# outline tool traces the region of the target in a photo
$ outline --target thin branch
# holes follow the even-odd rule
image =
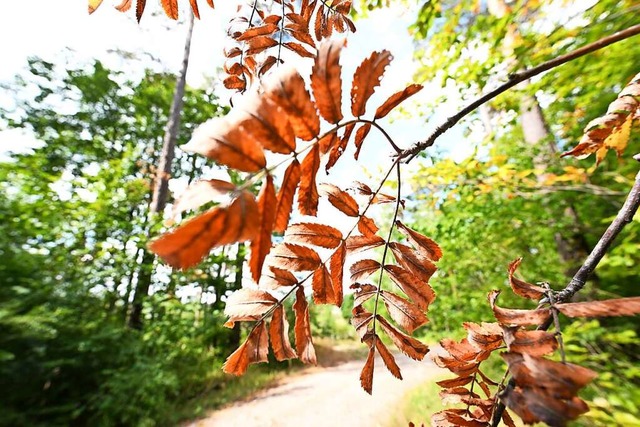
[[[640,34],[640,24],[638,24],[598,40],[592,43],[548,61],[533,68],[516,73],[510,75],[507,82],[490,92],[482,96],[453,116],[449,117],[444,123],[437,127],[433,133],[425,140],[417,143],[402,152],[397,156],[401,159],[408,159],[404,162],[408,163],[419,153],[434,144],[435,140],[456,124],[463,118],[472,112],[478,107],[518,84],[546,71],[615,43]]]

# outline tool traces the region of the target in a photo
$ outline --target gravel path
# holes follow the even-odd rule
[[[388,427],[389,414],[397,407],[406,392],[441,372],[438,368],[428,361],[417,362],[397,354],[396,359],[402,370],[404,381],[399,381],[390,375],[377,356],[376,361],[372,396],[368,395],[360,388],[359,377],[364,360],[347,362],[338,366],[326,368],[313,368],[285,379],[275,387],[258,393],[250,400],[237,403],[212,413],[206,418],[193,422],[190,427],[324,427],[377,427]]]

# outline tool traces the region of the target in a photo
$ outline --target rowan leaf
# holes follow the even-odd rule
[[[340,307],[343,302],[343,272],[346,256],[346,249],[343,241],[330,258],[330,266],[331,280],[336,298],[336,305]]]
[[[438,244],[431,239],[405,226],[401,221],[397,220],[396,224],[398,231],[405,235],[409,241],[422,255],[431,260],[437,262],[442,256],[442,252]]]
[[[319,149],[321,154],[326,154],[330,150],[337,144],[339,140],[337,135],[335,132],[331,132],[322,137],[318,142]]]
[[[519,328],[509,327],[504,327],[504,339],[510,352],[524,353],[535,356],[540,356],[552,353],[558,348],[558,342],[554,333],[550,333],[545,331],[537,331],[519,330]]]
[[[268,362],[268,333],[264,322],[259,322],[254,328],[249,335],[246,341],[233,353],[228,357],[223,366],[223,372],[238,376],[243,375],[246,371],[249,364],[263,362]]]
[[[238,41],[246,41],[255,37],[260,36],[270,36],[278,30],[278,25],[271,23],[266,23],[265,25],[257,26],[252,27],[243,32],[240,36],[235,39]]]
[[[320,45],[317,56],[314,63],[311,76],[311,86],[318,109],[323,118],[330,123],[335,124],[342,120],[343,116],[341,104],[342,98],[342,91],[341,68],[339,61],[341,50],[346,41],[340,41],[334,40],[324,42]]]
[[[296,136],[306,141],[310,141],[319,135],[320,129],[320,123],[316,108],[310,97],[309,93],[306,89],[304,81],[298,72],[292,69],[288,69],[278,74],[274,74],[273,78],[268,81],[265,85],[265,95],[273,102],[281,107],[288,116]]]
[[[326,248],[337,248],[342,242],[342,233],[335,228],[324,224],[308,223],[298,223],[288,227],[285,234],[285,241],[295,243],[318,246]]]
[[[570,303],[556,304],[555,307],[563,314],[569,317],[601,317],[624,316],[632,316],[640,313],[640,297],[629,297],[627,298],[612,299],[601,301],[594,301],[575,303]]]
[[[350,123],[345,126],[345,130],[343,135],[340,139],[338,144],[334,145],[330,153],[329,158],[325,167],[325,171],[328,172],[336,163],[345,151],[347,147],[350,137],[355,127],[355,123]]]
[[[378,291],[377,287],[367,283],[363,284],[359,283],[354,283],[349,287],[354,290],[354,298],[353,307],[355,308],[360,306],[373,297],[377,295]]]
[[[414,304],[407,300],[393,293],[382,290],[381,295],[382,297],[388,312],[392,319],[406,331],[411,334],[414,330],[428,322],[427,316]]]
[[[352,314],[351,323],[362,340],[364,340],[365,336],[369,333],[368,326],[374,318],[373,314],[367,311],[361,306],[355,306],[352,310]]]
[[[359,219],[357,226],[360,233],[366,236],[371,236],[376,234],[379,229],[378,227],[372,219],[363,215]]]
[[[316,183],[316,176],[320,165],[319,148],[317,144],[311,148],[311,150],[303,160],[301,166],[301,176],[298,194],[298,209],[301,214],[305,215],[316,216],[317,214],[318,202],[318,191]]]
[[[351,276],[350,278],[351,282],[356,282],[365,279],[378,270],[381,266],[380,262],[370,259],[365,259],[355,262],[350,268],[350,272]]]
[[[363,251],[377,247],[385,244],[385,240],[381,237],[377,235],[371,236],[351,236],[347,238],[346,243],[347,253],[355,253]]]
[[[91,14],[95,12],[100,6],[102,4],[103,0],[88,0],[88,13]]]
[[[272,37],[265,35],[253,37],[247,40],[248,48],[246,51],[246,55],[256,55],[270,48],[278,45],[278,41],[274,40]]]
[[[274,226],[274,232],[284,232],[288,224],[290,215],[292,208],[294,196],[300,180],[300,164],[295,158],[285,171],[282,185],[278,193],[276,208],[276,214]]]
[[[428,282],[437,269],[437,268],[433,262],[408,246],[397,242],[390,242],[389,246],[398,264],[418,277],[423,281]]]
[[[266,166],[266,162],[262,148],[253,138],[247,138],[242,128],[233,123],[226,117],[211,119],[199,126],[194,132],[190,141],[180,148],[186,151],[199,153],[219,163],[244,172],[257,172]]]
[[[137,0],[136,9],[136,18],[138,22],[139,23],[144,12],[146,5],[146,0]]]
[[[421,280],[417,277],[401,267],[394,265],[385,265],[384,268],[393,282],[422,310],[426,310],[431,303],[435,300],[435,293],[429,284]]]
[[[400,351],[409,357],[415,360],[422,360],[429,350],[427,346],[419,341],[401,332],[380,315],[377,315],[376,318],[380,325]]]
[[[227,206],[217,206],[187,221],[172,231],[164,234],[150,244],[149,248],[167,263],[175,268],[184,269],[194,266],[213,248],[233,243],[254,239],[258,232],[258,206],[252,193],[244,191]]]
[[[229,182],[212,178],[211,180],[200,180],[188,187],[174,205],[172,211],[174,217],[187,210],[195,209],[209,202],[220,202],[223,198],[223,196],[227,196],[232,192],[236,190],[236,186]]]
[[[297,358],[297,356],[290,343],[288,334],[289,326],[288,322],[284,313],[284,309],[282,306],[278,306],[274,311],[271,320],[269,329],[271,342],[275,357],[279,361]]]
[[[356,148],[354,155],[354,160],[358,160],[362,145],[369,132],[371,128],[371,123],[365,123],[361,126],[360,126],[356,132],[354,143]]]
[[[198,0],[188,0],[190,1],[190,5],[194,15],[197,19],[200,19],[200,15],[198,6],[197,1]]]
[[[372,395],[372,388],[374,369],[374,364],[375,346],[371,345],[370,346],[366,362],[361,372],[360,379],[362,388],[369,394]]]
[[[561,400],[551,396],[541,393],[539,389],[525,388],[515,388],[504,394],[501,394],[500,398],[506,406],[518,415],[525,424],[534,424],[539,422],[543,422],[551,426],[565,426],[567,422],[578,417],[589,410],[585,402],[575,396],[566,400]]]
[[[324,183],[320,185],[320,190],[323,195],[327,197],[328,201],[337,209],[346,215],[351,217],[355,217],[359,215],[359,208],[357,203],[353,197],[349,194],[333,184]]]
[[[503,345],[503,329],[496,323],[484,323],[479,324],[468,322],[464,322],[463,326],[467,331],[467,341],[479,349],[487,351],[491,351],[495,350]]]
[[[501,291],[495,290],[489,293],[488,298],[496,319],[502,325],[524,326],[539,325],[545,323],[551,315],[550,309],[546,308],[541,308],[534,310],[512,309],[505,309],[497,306],[495,302]]]
[[[122,0],[120,4],[114,7],[119,11],[122,12],[126,12],[131,9],[132,4],[132,0]],[[99,2],[102,2],[102,0],[99,0]]]
[[[401,380],[403,379],[402,376],[401,371],[395,360],[396,359],[376,334],[375,339],[375,346],[389,372],[395,377]]]
[[[390,97],[376,110],[374,118],[376,119],[380,119],[384,117],[397,106],[404,101],[421,90],[424,86],[417,84],[411,84],[403,90],[395,93]]]
[[[266,149],[276,153],[289,154],[295,150],[296,146],[294,131],[288,119],[286,114],[282,108],[263,97],[256,96],[247,100],[245,105],[249,106],[246,111],[246,116],[239,120],[239,125],[258,143]]]
[[[259,225],[259,230],[256,236],[250,243],[251,255],[249,261],[249,266],[253,280],[257,283],[260,277],[264,261],[271,248],[272,242],[271,236],[276,212],[276,202],[277,204],[275,189],[273,182],[273,176],[267,175],[258,197]]]
[[[178,20],[178,0],[161,0],[161,3],[166,15],[170,18],[174,20]]]
[[[352,104],[351,108],[353,116],[359,117],[366,113],[366,104],[368,100],[374,92],[376,87],[378,86],[386,68],[390,63],[393,58],[389,51],[384,50],[380,52],[373,52],[370,57],[364,60],[358,67],[354,75],[351,92],[351,100]]]
[[[289,287],[298,284],[298,280],[291,271],[272,266],[269,266],[266,272],[261,276],[260,281],[260,287],[270,289],[281,287]]]
[[[269,256],[270,265],[280,268],[295,271],[312,271],[319,267],[321,263],[321,260],[318,254],[312,249],[308,247],[287,243],[280,243],[274,247]]]
[[[446,388],[461,387],[471,382],[474,378],[473,376],[468,376],[464,377],[458,377],[456,378],[439,381],[436,382],[436,384],[443,388]]]
[[[510,285],[514,293],[525,298],[536,300],[543,298],[546,294],[545,289],[539,286],[528,283],[515,277],[513,277],[523,258],[519,258],[510,263],[508,268]]]
[[[317,56],[313,53],[308,51],[304,46],[299,43],[293,42],[286,42],[282,43],[282,47],[283,46],[299,55],[299,56],[307,58],[314,58]]]
[[[224,314],[229,317],[229,321],[224,325],[227,327],[233,327],[234,323],[238,321],[242,321],[259,320],[261,316],[268,312],[277,302],[277,299],[265,291],[253,289],[243,288],[236,291],[229,296],[225,302],[225,307]]]
[[[310,326],[308,304],[305,296],[303,287],[299,287],[296,292],[296,300],[293,306],[295,314],[295,326],[294,330],[295,334],[296,351],[301,362],[308,364],[317,364],[317,360],[314,346],[313,345]]]

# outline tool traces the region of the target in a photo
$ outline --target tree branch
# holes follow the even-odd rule
[[[518,84],[546,71],[615,43],[631,37],[640,34],[640,24],[638,24],[598,40],[592,43],[548,61],[533,68],[510,75],[507,82],[490,92],[482,96],[453,116],[449,117],[445,122],[438,126],[426,140],[416,143],[411,147],[398,154],[399,159],[406,159],[407,164],[420,152],[434,144],[435,140],[456,124],[463,118],[485,103]]]

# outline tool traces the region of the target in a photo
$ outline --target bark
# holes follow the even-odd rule
[[[162,214],[166,205],[168,197],[168,186],[171,175],[172,165],[175,154],[175,146],[180,125],[189,59],[194,22],[194,17],[191,12],[188,19],[188,29],[180,73],[178,77],[163,141],[163,146],[156,178],[154,185],[150,207],[150,215]],[[151,284],[151,280],[153,273],[153,264],[156,257],[151,252],[145,251],[138,276],[129,322],[129,326],[135,329],[142,329],[142,314],[144,301],[148,295]]]

